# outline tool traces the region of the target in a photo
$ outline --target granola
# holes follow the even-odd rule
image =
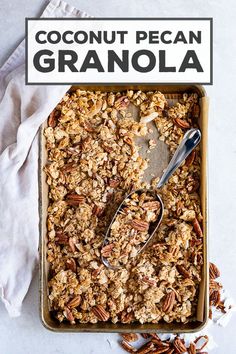
[[[125,265],[132,258],[136,257],[151,235],[153,230],[155,229],[155,222],[157,221],[160,214],[161,207],[160,203],[157,199],[155,194],[148,191],[139,192],[137,191],[132,193],[123,201],[115,218],[111,225],[110,230],[106,239],[106,244],[101,251],[102,256],[107,260],[112,267],[116,267]]]
[[[136,137],[148,136],[150,120],[154,120],[160,134],[159,138],[169,146],[170,154],[174,153],[183,136],[187,126],[196,126],[199,113],[197,94],[186,94],[174,105],[169,105],[163,93],[138,91],[116,92],[84,91],[78,89],[67,93],[49,117],[48,126],[44,131],[48,156],[48,162],[45,168],[49,190],[49,200],[47,224],[47,238],[48,242],[47,257],[50,266],[49,291],[50,307],[57,320],[72,323],[95,323],[99,321],[111,321],[115,323],[147,322],[156,323],[160,321],[185,323],[195,318],[203,258],[202,218],[199,198],[200,162],[199,147],[194,153],[174,174],[160,192],[165,207],[163,220],[155,236],[155,243],[134,258],[128,259],[124,266],[118,270],[108,269],[102,264],[101,255],[105,231],[118,204],[130,191],[144,187],[143,176],[149,162],[140,155]],[[140,121],[135,120],[130,109],[133,105],[139,109]]]

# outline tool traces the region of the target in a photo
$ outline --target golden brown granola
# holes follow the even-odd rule
[[[49,117],[48,127],[44,131],[48,156],[48,163],[45,167],[49,189],[49,201],[47,225],[48,250],[47,257],[50,266],[49,299],[51,309],[59,321],[67,320],[71,323],[95,323],[99,321],[108,321],[126,323],[137,321],[141,323],[156,323],[160,321],[185,323],[195,318],[203,257],[202,253],[203,243],[201,227],[202,218],[198,191],[200,175],[200,156],[198,147],[190,159],[178,169],[160,193],[164,202],[164,217],[155,237],[155,243],[135,258],[128,260],[124,267],[117,270],[108,269],[101,263],[101,250],[106,228],[117,205],[128,192],[143,186],[142,178],[149,163],[140,154],[135,138],[148,135],[150,120],[154,119],[162,141],[167,143],[172,154],[180,142],[187,126],[195,126],[198,113],[198,97],[194,94],[186,94],[173,106],[169,106],[165,96],[159,92],[128,91],[124,92],[94,92],[78,90],[66,94]],[[140,122],[135,121],[130,110],[132,106],[138,107],[140,114]]]
[[[157,199],[155,194],[150,192],[141,190],[140,192],[133,192],[123,201],[115,218],[111,225],[110,231],[106,238],[106,244],[101,251],[102,256],[107,260],[112,267],[124,266],[132,258],[136,257],[141,248],[143,247],[152,233],[151,229],[155,222],[157,221],[160,214],[161,207],[160,203]]]

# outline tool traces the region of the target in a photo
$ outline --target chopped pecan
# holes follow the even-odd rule
[[[81,297],[82,296],[78,295],[76,296],[71,300],[70,300],[68,304],[67,303],[68,308],[75,308],[79,306],[81,302]]]
[[[122,96],[116,100],[114,105],[117,110],[123,110],[127,108],[130,102],[127,96]]]
[[[203,237],[203,233],[200,225],[197,218],[196,217],[193,221],[193,228],[197,235],[197,236],[202,237]]]
[[[104,210],[103,208],[97,205],[94,205],[93,210],[93,214],[97,216],[101,216],[103,214]]]
[[[183,129],[186,129],[190,128],[190,124],[186,121],[182,119],[178,118],[177,117],[174,121],[176,125]]]
[[[160,208],[160,202],[158,201],[149,201],[151,202],[145,202],[142,206],[144,209],[149,210],[156,211],[158,210],[159,212]]]
[[[213,291],[217,290],[221,290],[222,289],[222,285],[218,282],[214,281],[216,280],[210,279],[209,290],[210,288],[210,295]]]
[[[194,104],[193,106],[192,113],[193,118],[197,118],[195,119],[199,118],[200,112],[200,106],[198,104]]]
[[[215,306],[217,307],[219,305],[220,301],[220,291],[218,290],[214,290],[210,295],[210,304],[211,306]]]
[[[102,263],[98,268],[94,269],[93,273],[92,271],[92,276],[95,277],[97,277],[100,273],[104,266]]]
[[[113,150],[113,148],[107,145],[103,144],[102,146],[105,151],[109,153],[111,153]]]
[[[170,312],[173,308],[175,301],[175,293],[174,291],[170,291],[165,297],[162,307],[163,312],[167,312],[166,313]]]
[[[92,140],[90,136],[86,137],[86,138],[82,140],[81,145],[82,150],[83,152],[88,151],[91,147],[91,140]]]
[[[130,323],[133,321],[134,317],[134,316],[133,312],[126,313],[128,312],[124,311],[123,311],[121,315],[121,322],[125,324]]]
[[[76,272],[77,268],[75,259],[73,258],[68,259],[66,261],[66,265],[67,269],[69,269],[73,271],[74,272]]]
[[[196,151],[194,149],[188,156],[185,161],[185,166],[190,167],[193,163],[195,159],[196,155]]]
[[[80,154],[80,152],[81,152],[79,147],[69,147],[67,150],[67,152],[71,155],[76,156]]]
[[[73,161],[72,163],[68,163],[64,165],[61,169],[61,171],[65,173],[75,171],[77,168],[77,163],[76,165]]]
[[[210,277],[211,279],[215,279],[219,277],[220,277],[220,272],[218,268],[215,264],[210,262],[209,265],[209,271]]]
[[[217,305],[217,307],[216,305],[217,309],[219,309],[222,313],[226,313],[226,311],[225,306],[223,301],[220,301]]]
[[[75,240],[74,237],[70,237],[69,240],[69,242],[68,242],[72,252],[75,252],[76,250],[75,244]]]
[[[129,353],[133,353],[137,352],[137,349],[135,348],[127,342],[124,340],[120,342],[120,344],[125,351]]]
[[[147,231],[149,228],[149,224],[148,222],[137,219],[133,219],[131,222],[132,229],[133,227],[135,230],[143,232],[143,231]]]
[[[180,216],[183,210],[184,205],[183,202],[179,201],[178,201],[176,205],[176,212],[177,216]]]
[[[190,278],[190,274],[183,265],[177,265],[176,267],[179,273],[185,278]]]
[[[133,141],[129,136],[125,136],[124,139],[125,143],[129,145],[133,145]]]
[[[157,284],[155,279],[152,279],[147,276],[144,276],[140,279],[145,283],[146,283],[151,286],[155,286]]]
[[[117,179],[113,178],[110,178],[108,183],[111,188],[117,188],[119,186],[120,182],[120,180],[116,178]]]
[[[95,316],[101,321],[105,321],[104,322],[108,320],[110,316],[108,312],[106,311],[102,305],[99,305],[92,307],[92,311]]]
[[[185,353],[187,350],[187,349],[183,341],[184,340],[182,340],[178,337],[176,337],[173,342],[173,346],[174,346],[176,352],[179,354]]]
[[[107,257],[111,254],[112,249],[114,248],[114,244],[112,243],[110,244],[109,244],[103,247],[101,251],[102,256]]]
[[[123,339],[127,341],[128,342],[134,342],[138,340],[138,334],[136,333],[122,333],[121,335]]]
[[[94,129],[91,124],[87,121],[85,122],[84,123],[84,128],[87,132],[92,133],[94,132]]]
[[[198,239],[194,238],[190,240],[190,246],[192,247],[201,245],[203,241],[202,238]]]
[[[62,245],[68,244],[68,236],[63,233],[63,231],[56,231],[55,236],[55,242],[59,244],[64,244]]]

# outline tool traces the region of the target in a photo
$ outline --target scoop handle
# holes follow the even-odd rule
[[[174,154],[168,166],[157,185],[157,188],[161,188],[168,180],[175,171],[182,163],[192,151],[199,143],[201,139],[201,133],[199,129],[194,128],[187,131],[184,136],[180,144]]]

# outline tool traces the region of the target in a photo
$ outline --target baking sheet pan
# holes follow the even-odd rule
[[[201,148],[201,184],[200,188],[201,206],[203,216],[204,252],[204,263],[202,271],[202,281],[200,287],[199,297],[196,320],[185,324],[175,322],[171,323],[161,322],[157,324],[142,324],[138,323],[126,324],[115,324],[107,322],[99,322],[96,324],[82,324],[78,323],[74,325],[67,323],[59,323],[52,315],[49,310],[48,295],[48,273],[49,269],[46,257],[47,248],[46,227],[48,199],[48,187],[46,183],[46,176],[43,171],[43,167],[47,162],[47,154],[45,146],[45,139],[43,133],[44,128],[48,125],[46,121],[41,128],[40,137],[39,181],[39,185],[40,201],[39,205],[40,221],[40,314],[43,325],[50,330],[61,332],[150,332],[156,331],[160,333],[182,333],[197,332],[203,328],[206,324],[208,319],[209,305],[208,286],[209,282],[208,269],[207,214],[207,136],[208,110],[208,100],[203,86],[193,85],[154,85],[128,85],[84,86],[79,86],[80,89],[88,90],[111,91],[124,91],[128,89],[147,91],[154,90],[158,90],[165,94],[168,100],[173,103],[179,98],[181,93],[185,92],[192,93],[197,92],[200,98],[200,112],[199,125],[202,133]],[[169,159],[169,152],[166,144],[158,140],[158,133],[156,127],[149,124],[153,132],[143,139],[147,139],[141,143],[142,147],[140,152],[144,157],[147,153],[148,147],[148,140],[153,139],[157,142],[157,146],[147,156],[150,160],[149,167],[145,173],[144,178],[147,182],[154,176],[161,176],[163,169],[167,166]]]

